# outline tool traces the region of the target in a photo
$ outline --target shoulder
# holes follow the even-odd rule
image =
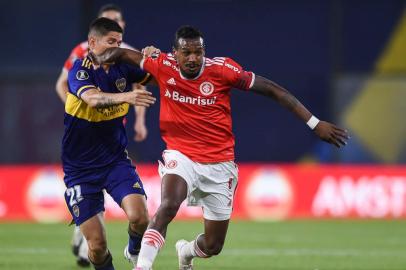
[[[162,66],[163,67],[167,67],[175,69],[177,68],[177,63],[172,53],[164,53],[162,52],[158,54],[160,55],[155,55],[149,56],[146,60],[151,63],[154,63],[154,65]]]
[[[217,70],[221,70],[222,73],[241,73],[242,69],[242,67],[237,62],[230,58],[226,57],[214,57],[213,59],[209,59],[208,64],[206,59],[206,65],[210,65],[216,67]]]
[[[217,74],[221,75],[224,69],[224,67],[226,63],[226,57],[219,57],[209,58],[205,57],[204,61],[205,67],[206,68],[211,71],[211,73]]]
[[[76,59],[73,64],[72,70],[75,69],[84,69],[89,70],[93,69],[92,66],[92,61],[87,57],[80,59]]]
[[[72,77],[72,76],[76,77],[76,79],[80,80],[84,80],[89,78],[92,74],[93,69],[91,60],[87,57],[86,57],[82,59],[77,59],[74,63],[72,67],[69,72],[69,77],[73,78]]]

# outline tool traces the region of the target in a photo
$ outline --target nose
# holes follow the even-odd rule
[[[197,58],[195,54],[190,54],[188,58],[188,61],[190,62],[194,62],[198,59]]]

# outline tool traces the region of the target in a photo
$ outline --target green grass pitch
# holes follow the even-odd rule
[[[232,221],[224,249],[219,256],[207,260],[195,259],[195,269],[225,270],[248,269],[286,270],[386,270],[406,270],[406,221],[380,220],[382,221],[366,220],[357,221],[351,220],[293,220],[282,222],[260,222]],[[5,270],[28,269],[32,270],[79,269],[76,265],[69,245],[72,229],[64,224],[50,224],[0,223],[0,269]],[[202,231],[202,224],[198,222],[174,222],[169,227],[167,240],[164,248],[159,254],[154,266],[154,270],[164,270],[177,269],[177,259],[174,247],[175,241],[180,238],[192,239],[196,234]],[[116,269],[131,269],[131,265],[123,258],[122,251],[127,239],[126,232],[127,225],[123,223],[112,223],[107,223],[108,244],[113,255]]]

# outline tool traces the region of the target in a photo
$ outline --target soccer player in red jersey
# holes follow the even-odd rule
[[[319,138],[338,147],[345,145],[348,138],[346,131],[330,123],[318,119],[288,91],[274,82],[245,70],[237,63],[230,58],[218,57],[211,59],[205,57],[205,45],[201,32],[191,26],[183,26],[176,32],[173,53],[162,53],[143,58],[141,53],[119,48],[109,49],[101,56],[94,56],[98,62],[120,61],[138,65],[146,71],[153,75],[158,82],[160,90],[160,127],[162,137],[168,147],[163,153],[164,164],[160,163],[159,172],[162,178],[162,190],[161,205],[152,219],[144,235],[136,269],[151,269],[158,252],[164,244],[168,225],[176,215],[181,204],[186,198],[189,205],[202,207],[204,220],[204,233],[197,235],[193,241],[179,240],[176,244],[180,270],[193,269],[193,261],[194,257],[207,258],[219,254],[223,247],[232,210],[234,192],[237,185],[238,171],[234,161],[234,138],[231,127],[230,96],[232,87],[270,97],[300,118],[312,129]]]
[[[68,72],[71,70],[74,63],[77,59],[83,59],[87,56],[89,48],[88,41],[86,40],[75,47],[71,52],[65,62],[62,70],[57,80],[56,87],[56,91],[63,103],[66,103],[67,94],[69,90],[68,87]],[[86,267],[90,265],[87,254],[88,250],[86,240],[83,236],[78,226],[74,226],[74,230],[72,240],[72,250],[77,260],[77,265]],[[140,142],[146,139],[148,132],[145,123],[145,107],[139,106],[134,106],[135,117],[134,130],[135,133],[134,140]],[[121,8],[113,4],[108,4],[101,7],[98,13],[98,17],[104,17],[116,21],[123,30],[125,27],[125,20],[124,20]],[[123,41],[120,46],[121,48],[135,49],[133,47]],[[147,89],[142,85],[137,83],[133,85],[133,89]]]

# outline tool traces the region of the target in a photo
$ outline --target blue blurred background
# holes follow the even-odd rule
[[[345,149],[338,150],[318,140],[305,124],[270,99],[234,90],[232,102],[237,161],[303,162],[380,163],[402,164],[406,161],[406,28],[405,0],[355,0],[263,1],[195,0],[191,1],[112,1],[123,9],[127,25],[124,41],[138,48],[153,44],[165,51],[170,50],[175,31],[180,25],[189,24],[198,27],[205,35],[207,57],[223,56],[232,57],[246,69],[269,78],[286,87],[319,118],[335,122],[349,130],[352,138]],[[0,56],[0,163],[59,163],[61,138],[63,133],[63,106],[55,91],[55,83],[65,61],[73,47],[86,39],[88,24],[96,17],[99,7],[110,2],[93,0],[49,1],[1,1],[2,14],[0,18],[2,37]],[[149,162],[159,159],[164,146],[159,134],[159,106],[155,105],[147,112],[148,139],[141,143],[129,142],[129,153],[136,161]],[[130,113],[128,128],[129,138],[133,136],[132,126],[133,118]]]

